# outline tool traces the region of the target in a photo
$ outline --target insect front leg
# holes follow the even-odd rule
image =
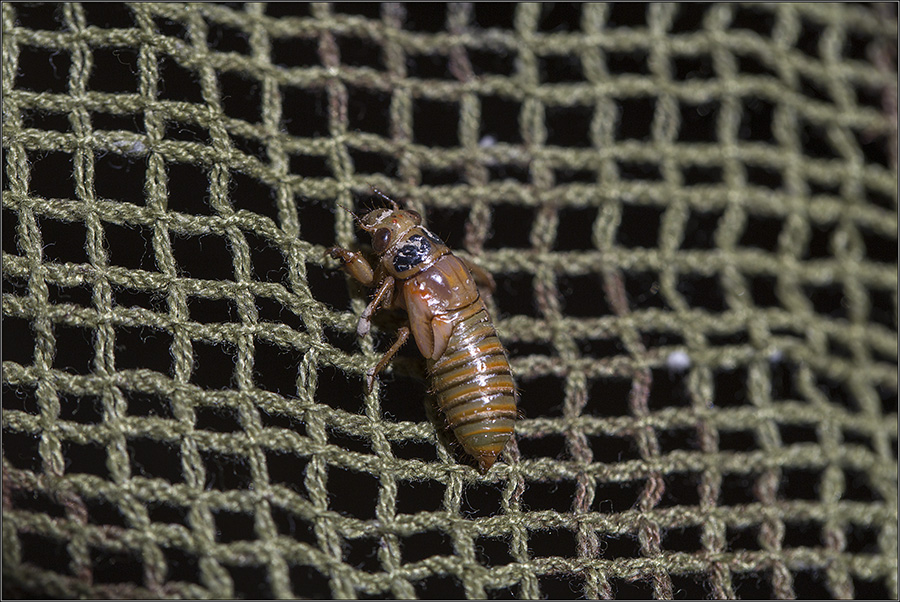
[[[376,375],[384,369],[393,357],[406,342],[409,338],[410,330],[408,327],[404,326],[398,329],[398,337],[389,350],[385,354],[375,367],[367,370],[367,381],[368,393],[373,390]]]
[[[477,286],[485,291],[489,295],[495,291],[496,285],[492,275],[486,270],[469,260],[460,258],[471,273]]]
[[[391,277],[386,277],[382,282],[372,300],[364,310],[359,319],[357,330],[358,336],[365,336],[369,332],[371,325],[371,317],[380,306],[389,306],[393,299],[393,294],[395,286],[395,280]]]
[[[375,282],[374,272],[370,264],[361,253],[351,251],[338,247],[332,247],[327,253],[334,259],[338,259],[342,261],[342,269],[359,282],[366,286],[374,286]]]

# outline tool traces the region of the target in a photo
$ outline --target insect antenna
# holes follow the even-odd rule
[[[357,224],[360,228],[368,231],[370,228],[364,225],[361,219],[354,212],[340,204],[337,206],[348,212],[353,217]]]
[[[399,205],[392,199],[383,193],[373,186],[370,185],[372,189],[375,193],[383,198],[389,202],[392,206],[395,211],[400,209]]]

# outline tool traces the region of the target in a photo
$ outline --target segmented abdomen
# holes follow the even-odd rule
[[[486,311],[483,301],[479,299],[474,303],[455,312],[454,327],[446,350],[440,358],[429,363],[433,386],[439,404],[463,449],[478,460],[481,470],[485,471],[491,467],[513,433],[517,415],[515,386],[505,351],[497,336],[496,331]]]

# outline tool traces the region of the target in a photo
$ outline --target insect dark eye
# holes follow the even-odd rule
[[[386,228],[380,228],[374,233],[373,237],[372,246],[376,253],[382,253],[387,249],[391,236],[390,230]]]
[[[408,212],[417,225],[421,224],[422,220],[422,219],[419,213],[415,211],[411,210],[408,211]]]

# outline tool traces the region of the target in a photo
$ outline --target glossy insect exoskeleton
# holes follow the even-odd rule
[[[380,308],[405,308],[410,325],[399,328],[397,340],[367,376],[369,391],[373,388],[375,378],[407,340],[411,331],[419,350],[426,359],[433,392],[449,426],[464,450],[475,458],[484,473],[492,466],[512,435],[517,414],[517,394],[507,357],[476,285],[476,278],[484,286],[493,286],[487,273],[455,256],[445,244],[421,224],[421,218],[416,212],[402,210],[392,201],[393,209],[376,209],[357,220],[361,228],[371,235],[373,249],[378,256],[375,268],[359,253],[336,247],[329,250],[331,256],[342,261],[344,270],[364,285],[377,287],[373,298],[360,317],[357,330],[359,336],[365,336],[370,329],[372,315]]]

